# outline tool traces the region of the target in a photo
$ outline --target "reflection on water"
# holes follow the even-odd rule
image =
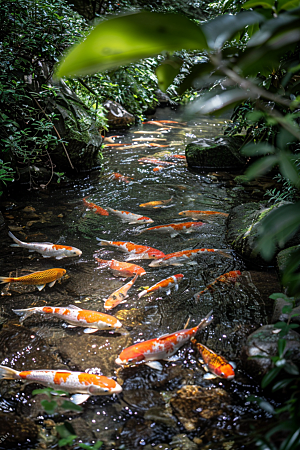
[[[92,397],[84,404],[82,413],[69,412],[64,418],[71,420],[76,433],[86,444],[102,439],[105,449],[127,449],[224,448],[220,443],[228,439],[229,448],[243,449],[251,421],[265,418],[245,398],[250,394],[258,394],[259,388],[245,373],[239,357],[246,336],[267,320],[264,299],[251,280],[251,273],[237,255],[229,251],[230,258],[218,253],[198,255],[195,265],[170,266],[159,268],[149,268],[149,260],[132,261],[143,267],[147,273],[136,281],[125,301],[111,311],[124,325],[123,330],[101,331],[91,335],[84,334],[82,328],[70,328],[61,320],[36,315],[28,318],[21,327],[12,309],[40,306],[66,306],[70,304],[83,308],[105,312],[103,300],[126,283],[123,278],[113,276],[108,267],[99,267],[94,258],[125,260],[127,255],[111,247],[99,247],[96,237],[112,241],[128,241],[153,247],[167,253],[196,248],[228,249],[226,241],[226,216],[216,216],[195,232],[174,237],[156,232],[139,233],[144,226],[126,223],[114,215],[104,216],[97,214],[82,201],[84,197],[97,205],[144,215],[154,220],[152,226],[191,221],[178,213],[185,210],[215,210],[225,213],[241,202],[253,201],[253,193],[235,190],[230,173],[194,173],[188,170],[183,156],[186,144],[200,137],[221,135],[223,123],[209,118],[197,119],[184,124],[140,125],[125,131],[111,142],[123,145],[105,147],[102,170],[59,189],[17,193],[3,201],[2,206],[8,228],[22,240],[73,245],[83,251],[81,257],[60,260],[44,259],[37,253],[29,253],[26,249],[12,248],[6,229],[1,232],[1,275],[19,276],[32,271],[61,267],[67,270],[67,277],[52,288],[47,286],[41,293],[34,287],[13,284],[2,287],[0,322],[0,363],[16,369],[67,369],[99,373],[116,378],[124,390],[118,397]],[[182,329],[189,318],[189,327],[195,326],[213,308],[215,321],[198,336],[202,343],[238,365],[234,381],[203,380],[204,371],[192,346],[187,344],[178,351],[178,361],[162,362],[164,368],[161,373],[142,365],[118,370],[114,360],[122,350],[133,343]],[[32,385],[23,387],[17,382],[2,381],[0,387],[0,410],[22,418],[38,419],[44,427],[45,448],[50,448],[50,432],[43,421],[44,413],[37,399],[32,399]],[[138,299],[138,292],[176,273],[185,275],[177,291],[173,289],[170,295],[158,292]],[[234,283],[217,283],[196,302],[194,296],[221,275],[232,270],[241,270],[242,276]],[[155,120],[178,120],[178,113],[160,109]],[[162,208],[141,208],[140,203],[169,200]],[[38,448],[25,439],[19,448]],[[7,448],[0,438],[0,448]]]

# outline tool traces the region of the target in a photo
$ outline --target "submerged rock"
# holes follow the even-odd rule
[[[37,440],[39,431],[39,427],[31,420],[27,418],[8,413],[0,413],[0,420],[1,424],[0,429],[0,448],[10,449],[11,450],[15,448],[20,448],[20,445],[25,444],[29,444],[33,445]]]
[[[218,169],[222,170],[233,169],[233,170],[243,168],[246,164],[246,159],[240,154],[239,150],[243,144],[244,138],[240,136],[233,137],[223,137],[215,139],[201,139],[195,142],[188,144],[185,150],[188,167],[193,169],[214,170]]]

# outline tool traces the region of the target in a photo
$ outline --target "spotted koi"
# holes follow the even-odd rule
[[[33,285],[37,287],[40,291],[44,288],[47,283],[50,287],[54,286],[55,282],[61,278],[65,275],[66,271],[65,269],[58,268],[54,268],[42,271],[38,271],[24,276],[18,277],[0,277],[0,282],[3,283],[17,282],[26,285]]]
[[[150,294],[156,291],[166,291],[166,295],[170,295],[171,291],[172,286],[173,287],[177,290],[178,290],[178,285],[182,280],[185,276],[182,274],[177,274],[162,280],[149,288],[144,290],[138,294],[138,298],[140,298],[145,295]]]
[[[69,327],[86,327],[83,332],[90,334],[100,330],[111,330],[121,328],[122,326],[121,322],[113,316],[96,311],[84,310],[73,305],[69,305],[68,307],[55,307],[47,306],[13,310],[17,315],[21,317],[20,321],[22,322],[27,318],[36,313],[53,316],[63,320],[69,324]]]
[[[28,370],[20,372],[8,367],[0,366],[0,379],[5,379],[22,380],[28,382],[41,384],[55,389],[59,389],[75,395],[70,398],[76,404],[80,404],[87,400],[91,395],[107,395],[120,393],[122,389],[118,383],[112,379],[104,376],[82,372],[74,372],[63,370]]]
[[[83,198],[83,202],[85,205],[86,206],[94,211],[96,214],[108,216],[109,215],[108,211],[101,207],[91,202],[88,202],[86,198]]]
[[[141,276],[146,274],[146,272],[141,266],[130,263],[123,262],[115,260],[116,259],[108,260],[104,260],[99,258],[95,256],[95,260],[99,263],[100,267],[108,267],[112,272],[114,276],[126,277],[130,277],[136,274],[140,275]]]
[[[105,310],[110,310],[114,308],[120,304],[121,303],[123,303],[128,296],[127,293],[128,291],[132,286],[138,277],[136,273],[135,277],[126,284],[119,289],[113,292],[105,302],[104,306]]]
[[[127,222],[130,224],[134,224],[139,223],[137,224],[148,223],[153,223],[153,221],[151,218],[141,215],[136,214],[126,211],[122,211],[113,209],[107,206],[107,210],[112,214],[116,215],[121,218],[123,222]]]
[[[232,365],[223,357],[217,354],[202,344],[197,342],[195,338],[191,338],[191,343],[196,346],[202,358],[202,362],[204,363],[204,368],[207,372],[211,372],[209,376],[205,376],[205,378],[213,378],[218,377],[229,380],[233,379],[235,375],[234,369]]]
[[[208,291],[209,290],[214,290],[214,285],[218,283],[231,283],[235,284],[237,280],[237,279],[241,274],[242,273],[238,270],[234,271],[231,271],[224,274],[218,277],[210,284],[203,290],[199,292],[194,295],[195,300],[199,300],[201,295]]]
[[[15,244],[11,244],[11,246],[21,247],[26,248],[31,252],[35,251],[41,254],[45,258],[54,257],[58,260],[66,257],[81,256],[82,251],[74,247],[63,245],[58,245],[51,243],[29,243],[23,242],[18,239],[9,231],[8,235],[14,240]]]
[[[185,222],[181,223],[175,224],[160,225],[153,227],[146,228],[138,233],[140,234],[146,232],[153,231],[163,233],[170,233],[171,238],[172,238],[182,233],[188,234],[199,230],[206,223],[200,222]]]
[[[232,257],[223,250],[217,249],[209,249],[203,248],[201,249],[197,249],[185,250],[168,254],[162,258],[155,261],[152,261],[149,265],[149,267],[159,267],[172,265],[177,266],[186,263],[193,264],[197,264],[193,260],[197,255],[201,254],[218,253],[223,256],[231,258]]]
[[[103,246],[111,246],[123,252],[130,254],[126,261],[137,259],[157,259],[162,258],[166,255],[159,250],[148,246],[138,245],[128,241],[110,241],[98,238],[95,238],[100,241],[98,245]]]

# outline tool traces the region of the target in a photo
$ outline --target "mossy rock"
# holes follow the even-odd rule
[[[195,142],[188,144],[185,151],[188,165],[191,169],[210,170],[239,170],[246,166],[246,159],[240,154],[239,150],[243,144],[244,140],[244,136],[235,136],[231,137],[222,137],[215,139],[201,139]]]
[[[270,206],[263,203],[253,203],[255,202],[239,205],[232,209],[227,220],[228,229],[227,232],[227,239],[228,245],[236,251],[246,259],[251,261],[260,265],[276,265],[275,255],[271,261],[266,262],[255,249],[259,232],[259,228],[261,224],[261,220],[275,209],[289,202],[283,202]],[[287,247],[291,245],[291,243],[300,243],[300,236],[299,233],[284,245]]]

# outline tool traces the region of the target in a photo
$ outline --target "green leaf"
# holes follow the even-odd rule
[[[299,375],[299,370],[297,366],[295,364],[291,362],[287,362],[285,366],[284,365],[284,370],[288,373],[292,375]]]
[[[276,299],[281,298],[287,300],[290,298],[286,296],[288,295],[286,295],[282,293],[274,293],[270,295],[269,298],[276,300]]]
[[[278,347],[278,351],[279,357],[282,357],[286,346],[286,340],[284,339],[279,339],[277,343]]]
[[[44,409],[47,414],[54,414],[56,407],[57,409],[57,405],[56,401],[41,400],[41,405],[42,405]]]
[[[202,79],[207,75],[211,75],[211,72],[215,71],[215,66],[210,62],[202,62],[202,63],[195,64],[191,70],[190,74],[187,75],[181,83],[178,88],[177,91],[179,95],[183,94],[186,90],[190,88],[195,86],[195,81]]]
[[[278,5],[277,10],[278,12],[282,10],[288,10],[292,9],[297,8],[300,6],[300,4],[299,0],[278,0]]]
[[[237,88],[229,90],[216,94],[212,92],[204,96],[187,106],[187,112],[191,114],[198,113],[203,114],[220,113],[229,108],[232,108],[241,102],[249,98],[249,93],[243,90]]]
[[[143,58],[154,56],[165,51],[172,51],[184,49],[196,49],[203,50],[207,49],[206,39],[200,27],[186,17],[176,14],[168,13],[164,14],[160,13],[143,12],[117,17],[104,21],[94,28],[85,40],[77,46],[73,47],[57,69],[56,77],[92,74],[96,72],[111,69],[119,66],[128,64]]]
[[[156,75],[158,79],[158,84],[160,89],[165,92],[169,86],[173,83],[174,79],[179,73],[183,63],[182,59],[178,57],[172,57],[163,61],[156,69]]]
[[[78,411],[82,411],[82,407],[79,405],[77,405],[71,401],[65,399],[61,406],[63,408],[69,410]]]
[[[70,436],[75,436],[76,439],[76,437],[72,424],[69,422],[65,421],[64,423],[60,425],[56,425],[56,429],[59,434],[61,438],[67,438]]]
[[[274,155],[275,156],[267,156],[263,157],[251,164],[251,166],[245,171],[245,175],[247,179],[251,180],[259,177],[270,171],[274,166],[274,165],[278,163],[278,157]]]
[[[274,384],[273,388],[271,389],[274,391],[281,389],[283,389],[287,387],[292,381],[295,381],[291,378],[287,379],[281,380]]]
[[[300,180],[299,171],[296,165],[293,160],[295,158],[292,154],[288,152],[280,151],[279,154],[279,164],[280,170],[283,176],[288,179],[291,183],[292,184],[299,188],[300,186]]]
[[[248,144],[244,146],[241,148],[241,152],[243,155],[250,156],[254,156],[271,154],[275,153],[275,148],[272,146],[266,143],[259,143],[257,144]]]
[[[268,9],[274,9],[275,0],[249,0],[243,4],[243,8],[246,9],[254,8],[256,7],[260,7]]]
[[[71,445],[73,442],[77,437],[77,435],[69,435],[68,437],[60,439],[58,443],[59,448],[60,447],[63,447],[67,445]]]
[[[266,374],[263,378],[261,384],[262,388],[264,388],[268,385],[274,380],[281,370],[281,368],[277,368],[277,367],[272,369],[268,372]]]
[[[259,402],[259,406],[266,411],[272,414],[274,414],[275,411],[273,407],[269,402],[262,400],[263,401]]]
[[[288,314],[292,312],[293,308],[293,306],[287,305],[283,307],[281,312],[284,314]]]
[[[280,450],[295,450],[299,449],[300,441],[300,429],[298,426],[298,428],[291,436],[286,439],[280,447]]]

